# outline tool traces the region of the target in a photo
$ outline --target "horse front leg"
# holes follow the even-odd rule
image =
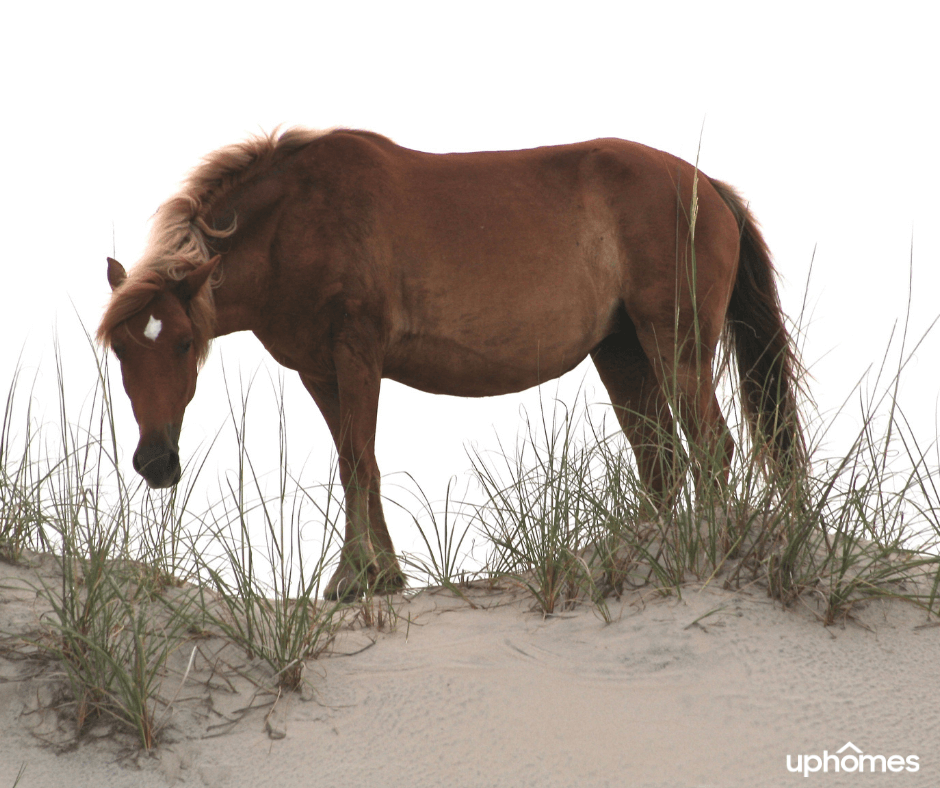
[[[374,454],[374,441],[380,381],[378,365],[364,362],[362,355],[339,350],[336,360],[336,379],[324,380],[301,374],[302,381],[323,415],[337,448],[345,497],[345,536],[338,567],[323,595],[328,598],[353,599],[371,588],[379,592],[400,590],[405,584],[405,579],[395,556],[394,549],[386,526],[380,498],[380,475]]]
[[[340,474],[344,489],[345,505],[345,533],[338,566],[324,592],[324,598],[351,601],[366,593],[369,587],[374,585],[379,569],[368,526],[368,480],[355,459],[340,458]]]

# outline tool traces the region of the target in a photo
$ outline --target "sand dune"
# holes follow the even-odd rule
[[[108,721],[93,725],[76,744],[73,723],[55,710],[61,701],[62,671],[53,663],[25,658],[16,638],[36,631],[44,611],[32,587],[40,576],[54,579],[55,565],[47,559],[29,568],[0,562],[0,628],[5,636],[0,663],[0,786],[12,786],[25,763],[19,786],[435,786],[747,786],[887,784],[909,786],[940,786],[940,626],[912,605],[891,601],[868,602],[837,626],[822,627],[809,598],[788,610],[772,602],[761,588],[735,592],[690,584],[680,598],[647,592],[612,602],[613,623],[607,624],[587,605],[545,619],[521,589],[472,589],[466,593],[475,606],[442,590],[425,590],[393,601],[398,616],[379,631],[354,621],[341,632],[329,654],[309,664],[305,692],[279,697],[268,689],[271,674],[219,638],[201,638],[178,650],[160,695],[175,699],[164,718],[160,745],[150,754],[140,752],[133,738]],[[826,773],[792,773],[787,767],[814,767],[830,754]],[[854,748],[866,755],[864,775],[840,770],[858,763]],[[892,756],[901,756],[901,771],[881,773]]]

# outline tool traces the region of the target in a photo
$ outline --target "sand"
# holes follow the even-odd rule
[[[440,590],[413,592],[394,600],[397,620],[385,617],[381,631],[363,626],[360,619],[343,628],[331,650],[308,666],[304,691],[279,697],[270,688],[270,671],[216,637],[187,643],[175,656],[159,692],[174,702],[162,720],[161,742],[150,754],[113,723],[96,723],[76,742],[72,721],[55,711],[61,701],[61,668],[47,661],[24,659],[17,639],[36,632],[44,609],[35,592],[37,577],[56,578],[48,557],[27,567],[0,562],[0,786],[758,786],[887,784],[904,786],[940,786],[940,625],[912,605],[898,601],[870,601],[855,608],[848,619],[828,627],[821,625],[812,596],[787,609],[769,599],[759,586],[732,592],[714,586],[687,585],[680,598],[645,592],[610,601],[613,621],[607,624],[589,604],[545,618],[521,588],[472,588],[465,600]],[[863,761],[866,773],[834,771],[836,760],[859,751],[881,757],[902,771],[881,773],[881,759]],[[802,773],[829,755],[825,772]]]

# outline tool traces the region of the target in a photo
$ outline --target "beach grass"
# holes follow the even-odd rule
[[[586,604],[612,622],[615,601],[635,592],[682,596],[691,585],[718,584],[729,590],[758,586],[784,606],[804,603],[827,625],[850,618],[855,606],[877,597],[905,600],[936,616],[940,611],[940,469],[937,440],[915,435],[905,418],[898,391],[911,350],[902,341],[893,363],[886,358],[868,388],[856,386],[843,407],[857,409],[858,432],[848,450],[827,454],[831,414],[806,420],[810,462],[803,472],[783,481],[768,475],[760,459],[765,447],[752,445],[732,418],[738,448],[726,484],[714,484],[723,462],[685,441],[680,423],[674,435],[677,488],[670,508],[655,507],[639,481],[628,443],[594,403],[543,401],[538,413],[525,419],[514,446],[498,440],[494,451],[474,449],[468,458],[482,499],[455,501],[450,487],[439,505],[418,488],[404,508],[419,532],[427,553],[403,556],[403,564],[418,582],[441,587],[468,601],[466,581],[479,577],[524,589],[543,616]],[[92,348],[100,373],[97,386],[78,414],[58,364],[58,420],[50,424],[37,419],[34,393],[17,368],[10,380],[0,434],[0,558],[14,563],[35,552],[54,556],[59,580],[35,587],[48,610],[33,636],[20,639],[25,654],[59,663],[69,688],[65,708],[79,735],[101,718],[124,726],[146,750],[156,746],[173,704],[175,684],[168,686],[168,659],[208,632],[221,636],[264,669],[264,681],[277,691],[297,690],[307,681],[306,664],[328,650],[344,624],[393,629],[401,618],[394,598],[365,597],[350,604],[323,601],[320,594],[337,558],[343,513],[336,477],[311,487],[289,468],[283,391],[275,391],[281,406],[270,418],[280,439],[280,462],[276,468],[255,468],[250,447],[251,384],[229,382],[229,426],[238,447],[213,503],[197,507],[194,486],[206,469],[211,444],[185,468],[184,483],[170,491],[149,491],[135,478],[125,478],[115,431],[106,363]],[[468,567],[468,539],[486,550],[482,563]],[[726,389],[726,400],[735,402],[733,378]]]

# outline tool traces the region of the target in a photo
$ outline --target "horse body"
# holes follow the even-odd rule
[[[188,251],[165,287],[134,311],[128,301],[137,268],[126,278],[115,262],[108,271],[114,294],[98,335],[113,345],[144,330],[146,308],[175,295],[187,278],[221,276],[194,294],[190,283],[182,287],[181,310],[167,316],[168,339],[137,339],[121,354],[122,371],[141,431],[141,446],[158,446],[163,434],[172,452],[183,411],[167,417],[135,380],[158,379],[153,370],[167,364],[172,341],[179,357],[180,315],[210,299],[214,324],[205,339],[251,329],[278,362],[296,371],[320,409],[336,443],[346,498],[347,530],[338,570],[326,593],[353,596],[368,584],[394,589],[404,583],[382,513],[380,477],[373,450],[380,382],[383,376],[431,393],[481,397],[521,390],[560,376],[591,354],[636,455],[641,478],[653,493],[667,499],[671,488],[671,417],[666,392],[674,387],[689,440],[717,446],[729,463],[733,446],[715,397],[711,366],[730,308],[758,341],[737,343],[742,382],[767,394],[752,421],[756,424],[770,412],[792,410],[792,360],[765,247],[746,209],[731,189],[700,175],[687,162],[635,143],[607,140],[524,151],[436,155],[410,151],[372,133],[343,131],[262,139],[216,153],[192,176],[185,201],[170,201],[163,234]],[[172,271],[173,249],[153,249],[147,271]],[[144,462],[139,470],[152,484],[175,483],[165,469],[152,480]],[[792,424],[777,453],[784,455],[798,443]],[[179,382],[175,403],[192,397],[188,383]]]

